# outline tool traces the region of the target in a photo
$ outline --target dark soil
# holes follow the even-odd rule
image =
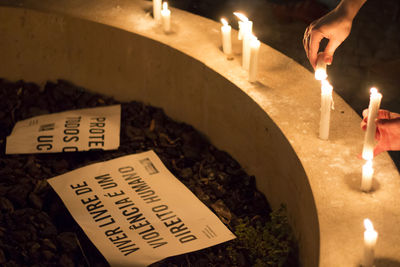
[[[254,177],[246,174],[237,162],[226,153],[217,149],[201,134],[189,125],[173,121],[160,109],[137,102],[122,103],[120,148],[116,151],[84,152],[27,155],[5,155],[6,139],[16,122],[33,116],[75,109],[117,104],[114,99],[104,96],[90,93],[65,81],[49,82],[42,88],[34,84],[21,81],[11,82],[0,79],[0,157],[0,265],[8,267],[15,266],[109,266],[106,261],[82,231],[46,180],[55,176],[89,164],[151,149],[155,151],[169,170],[195,194],[205,204],[218,215],[227,227],[239,237],[232,241],[199,251],[166,259],[151,266],[298,266],[297,249],[283,208],[272,212],[264,196],[256,189]]]

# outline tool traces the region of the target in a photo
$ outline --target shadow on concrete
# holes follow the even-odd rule
[[[345,183],[352,191],[361,192],[361,182],[362,176],[361,172],[356,172],[348,174],[344,177]],[[370,193],[374,193],[374,192],[379,190],[380,188],[380,183],[376,180],[378,179],[373,179],[373,182],[371,191],[367,192],[368,194]]]
[[[378,258],[376,259],[375,260],[375,267],[400,267],[400,262],[397,261],[389,258]]]
[[[149,7],[145,7],[142,9],[144,12],[145,13],[149,13],[154,19],[153,11],[153,7],[151,6]]]
[[[268,88],[267,86],[262,83],[258,81],[254,82],[251,82],[251,84],[259,89],[264,89]]]

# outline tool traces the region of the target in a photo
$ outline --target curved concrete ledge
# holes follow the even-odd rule
[[[400,202],[396,200],[400,192],[400,181],[398,172],[387,153],[375,159],[376,178],[375,191],[370,194],[361,193],[359,189],[362,161],[355,157],[362,149],[363,134],[359,127],[360,117],[339,97],[334,94],[335,110],[332,115],[330,141],[318,140],[320,89],[312,74],[287,57],[263,44],[260,53],[260,76],[258,84],[248,84],[246,72],[240,68],[240,54],[232,61],[227,61],[220,50],[219,24],[173,8],[173,34],[165,35],[148,14],[152,2],[120,0],[117,5],[106,0],[70,0],[14,1],[0,0],[0,77],[12,80],[20,79],[41,83],[47,80],[62,78],[84,87],[125,100],[136,99],[161,107],[173,118],[190,123],[209,137],[214,144],[230,153],[252,174],[256,176],[259,189],[264,192],[274,208],[283,202],[287,204],[291,221],[299,241],[302,266],[358,266],[362,258],[363,244],[363,219],[369,217],[380,234],[375,255],[383,261],[400,264],[399,242],[400,238]],[[234,48],[239,51],[239,43],[235,43]]]

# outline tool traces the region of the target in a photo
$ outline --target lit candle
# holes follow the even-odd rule
[[[232,52],[231,33],[231,26],[227,24],[229,23],[223,18],[222,17],[221,21],[223,25],[221,26],[222,42],[223,51],[226,55],[230,55]]]
[[[168,8],[168,4],[169,3],[165,2],[163,4],[163,9],[161,11],[162,22],[163,28],[165,33],[169,33],[170,31],[170,24],[171,12]]]
[[[370,93],[370,99],[368,111],[367,127],[364,140],[364,144],[362,154],[363,159],[368,160],[372,160],[373,158],[373,152],[375,144],[375,138],[376,126],[375,121],[378,115],[378,113],[382,97],[382,95],[378,92],[376,88],[371,88]]]
[[[329,138],[330,118],[330,111],[332,107],[333,101],[332,96],[332,92],[333,88],[327,80],[322,80],[321,83],[321,113],[320,122],[319,137],[324,140],[326,140]]]
[[[363,165],[362,170],[362,175],[361,190],[365,192],[369,192],[371,190],[372,186],[372,182],[374,171],[373,167],[372,160],[369,160]]]
[[[257,78],[258,66],[258,57],[260,46],[260,41],[253,35],[250,41],[250,54],[249,73],[249,81],[252,82],[256,82]]]
[[[323,57],[319,57],[317,61],[317,63],[315,73],[315,79],[321,81],[327,79],[326,64],[324,61]]]
[[[239,24],[239,40],[241,37],[243,41],[242,46],[242,65],[245,70],[249,70],[250,60],[250,43],[252,35],[252,32],[253,22],[248,20],[248,18],[242,14],[234,11],[234,15],[238,17],[240,19]]]
[[[372,222],[368,219],[365,219],[364,222],[365,229],[366,229],[364,233],[364,254],[362,267],[372,267],[374,262],[374,248],[377,241],[378,233],[374,230]]]
[[[239,27],[238,36],[238,40],[242,40],[242,29],[243,25],[242,27],[242,21],[239,21],[238,23]]]
[[[156,21],[160,21],[161,19],[161,6],[162,0],[153,0],[153,16]]]

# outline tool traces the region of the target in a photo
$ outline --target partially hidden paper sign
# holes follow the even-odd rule
[[[167,257],[198,250],[236,238],[229,230],[196,196],[168,171],[161,161],[153,151],[126,156],[81,168],[47,180],[61,198],[72,215],[93,243],[105,257],[111,266],[146,266]]]
[[[63,152],[69,152],[95,150],[111,150],[119,148],[120,138],[120,129],[121,105],[110,106],[75,110],[39,116],[17,122],[11,133],[7,138],[6,149],[6,154],[46,153]]]

